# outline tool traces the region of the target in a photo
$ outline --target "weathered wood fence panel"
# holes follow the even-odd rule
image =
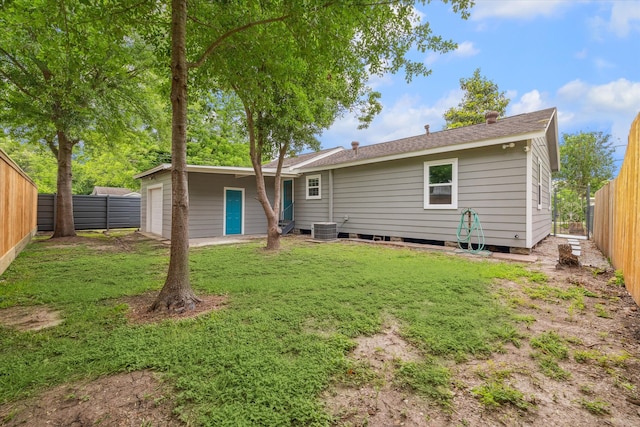
[[[83,195],[73,195],[73,204],[75,230],[126,228],[140,228],[140,205],[141,199],[136,197]],[[37,222],[39,231],[53,231],[55,222],[55,194],[39,194],[38,199],[38,218]]]
[[[2,274],[37,231],[37,188],[35,184],[5,152],[0,149],[0,274]]]
[[[627,289],[640,306],[640,181],[640,114],[638,114],[631,127],[627,149],[623,163],[617,178],[612,181],[595,194],[596,202],[594,230],[594,240],[599,249],[609,258],[615,269],[622,270]]]

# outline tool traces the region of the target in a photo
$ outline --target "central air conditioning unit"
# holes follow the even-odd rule
[[[311,233],[313,239],[317,240],[328,241],[337,239],[337,223],[333,222],[323,222],[312,224]]]

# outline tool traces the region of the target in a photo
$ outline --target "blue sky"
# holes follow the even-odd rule
[[[417,5],[418,14],[431,25],[433,32],[458,43],[458,50],[443,55],[414,53],[413,59],[424,61],[432,70],[432,75],[416,78],[407,85],[403,74],[375,77],[370,82],[371,86],[382,93],[383,110],[368,129],[357,131],[357,120],[350,116],[343,117],[319,137],[323,148],[339,146],[348,147],[354,139],[366,145],[424,133],[424,125],[429,124],[433,132],[444,127],[443,111],[461,102],[462,94],[459,88],[459,79],[471,77],[477,67],[483,76],[493,81],[511,100],[507,110],[507,116],[553,107],[558,107],[559,135],[587,131],[600,131],[610,134],[616,149],[615,157],[618,168],[623,158],[631,123],[640,110],[640,0],[589,1],[583,0],[477,0],[469,19],[465,21],[452,12],[450,6],[437,1],[425,6]]]

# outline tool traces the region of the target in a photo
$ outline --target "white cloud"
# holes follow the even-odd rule
[[[580,51],[575,53],[574,56],[577,59],[586,59],[588,55],[588,50],[585,48]]]
[[[465,41],[458,44],[457,48],[455,50],[443,55],[434,52],[430,52],[427,56],[424,61],[425,65],[430,66],[441,58],[445,58],[449,60],[457,58],[465,58],[475,56],[479,54],[480,50],[474,46],[474,43],[470,41]]]
[[[611,4],[610,14],[608,17],[596,16],[589,20],[592,30],[592,36],[597,40],[604,40],[603,33],[612,33],[621,38],[627,37],[633,32],[640,32],[640,2],[634,1],[613,1]]]
[[[435,52],[429,52],[427,55],[427,56],[424,61],[425,65],[430,66],[438,60],[442,55]]]
[[[500,18],[511,18],[531,20],[539,16],[556,16],[566,9],[574,5],[576,1],[558,0],[521,0],[517,1],[495,0],[476,0],[475,5],[471,12],[471,19],[478,20],[495,17]]]
[[[602,131],[610,134],[615,145],[626,144],[631,123],[640,111],[640,81],[634,82],[622,78],[602,85],[592,85],[578,79],[569,82],[556,91],[559,114],[560,133],[569,133],[594,130]]]
[[[640,32],[640,2],[634,1],[617,1],[619,2],[614,2],[612,6],[610,20],[608,24],[609,30],[611,31],[619,37],[627,37],[632,32]]]
[[[425,131],[424,126],[428,124],[432,133],[442,129],[445,122],[443,116],[447,109],[458,104],[462,98],[463,94],[459,89],[447,93],[432,105],[425,105],[420,96],[406,94],[396,100],[392,105],[384,106],[383,111],[374,120],[368,129],[357,130],[358,122],[354,115],[349,115],[335,122],[333,126],[322,134],[320,139],[323,148],[331,148],[337,146],[349,147],[350,141],[357,140],[362,145],[367,145],[394,140],[419,134]]]
[[[379,90],[381,88],[385,86],[393,86],[394,81],[392,75],[388,74],[384,74],[383,76],[375,75],[370,75],[368,82],[369,87],[375,90]]]
[[[509,109],[510,111],[509,115],[514,115],[531,112],[543,109],[548,106],[546,101],[541,93],[537,90],[533,90],[524,94],[520,97],[519,101],[511,105]]]
[[[594,61],[595,67],[600,70],[611,69],[616,67],[617,66],[613,63],[608,61],[602,58],[595,58]]]
[[[458,57],[469,57],[477,55],[481,51],[474,46],[473,42],[467,41],[463,41],[465,42],[460,43],[456,49],[452,54],[453,56]]]
[[[588,91],[588,85],[580,80],[578,79],[570,82],[561,87],[557,92],[559,97],[567,100],[572,101],[580,99],[582,95]]]
[[[578,79],[570,82],[565,85],[558,90],[559,101],[563,101],[572,103],[575,102],[581,105],[582,112],[593,112],[605,114],[632,113],[640,111],[640,82],[632,82],[620,77],[620,79],[601,85],[590,85]]]

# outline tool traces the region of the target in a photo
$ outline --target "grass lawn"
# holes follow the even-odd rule
[[[492,293],[492,281],[497,278],[517,279],[533,274],[516,264],[469,260],[449,255],[358,244],[311,244],[298,239],[284,239],[280,253],[265,253],[259,243],[201,248],[191,250],[191,282],[197,293],[228,295],[227,307],[198,318],[144,325],[129,325],[125,315],[128,308],[119,298],[161,288],[167,270],[169,250],[147,240],[137,241],[120,250],[104,249],[99,243],[64,245],[38,240],[29,245],[0,278],[0,308],[46,304],[63,312],[64,324],[37,332],[20,332],[0,326],[0,404],[37,394],[52,385],[121,372],[148,369],[160,372],[175,389],[180,416],[197,425],[329,425],[331,420],[318,396],[335,381],[367,381],[366,367],[356,366],[348,356],[357,336],[374,334],[381,329],[383,319],[391,317],[400,323],[402,336],[423,353],[424,361],[396,366],[402,385],[447,406],[451,397],[448,365],[467,357],[491,354],[506,342],[519,340],[512,318]],[[357,372],[356,378],[346,378],[346,372]]]

